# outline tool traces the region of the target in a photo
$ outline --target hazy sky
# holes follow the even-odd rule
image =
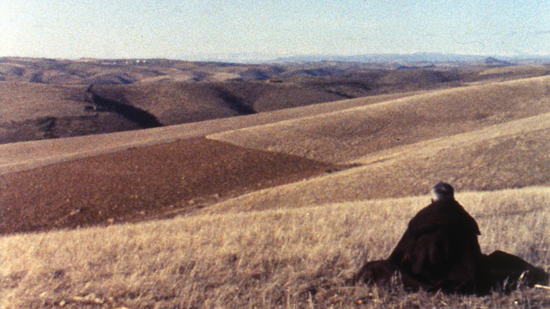
[[[355,55],[377,53],[398,53],[431,52],[490,55],[550,55],[550,0],[421,0],[336,0],[332,1],[314,0],[161,0],[92,0],[0,0],[0,56],[20,56],[62,58],[94,57],[99,58],[162,58],[195,60],[216,58],[221,59],[234,54],[250,54],[256,57],[271,57],[295,55]]]

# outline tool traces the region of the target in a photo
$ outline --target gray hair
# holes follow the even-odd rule
[[[431,191],[431,194],[434,201],[450,199],[454,199],[454,191],[453,187],[449,184],[444,182],[439,182],[435,185],[434,185]]]

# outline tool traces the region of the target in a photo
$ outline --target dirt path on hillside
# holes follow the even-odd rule
[[[136,221],[158,218],[165,218],[200,209],[212,203],[252,191],[304,179],[339,169],[337,166],[283,154],[247,149],[221,142],[200,138],[193,138],[167,144],[132,149],[15,173],[0,175],[0,230],[1,234],[47,230]]]

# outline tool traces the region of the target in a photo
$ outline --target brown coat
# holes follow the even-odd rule
[[[477,238],[480,233],[477,223],[464,209],[460,204],[453,199],[436,200],[420,211],[410,221],[406,231],[388,259],[392,263],[397,265],[418,281],[443,290],[468,293],[474,291],[479,271],[478,266],[482,255]]]
[[[519,280],[531,287],[537,284],[548,284],[549,275],[541,269],[534,266],[518,257],[499,251],[494,252],[487,256],[482,254],[478,242],[477,237],[480,233],[477,223],[464,209],[458,202],[451,198],[445,198],[433,202],[418,213],[410,221],[407,229],[388,259],[368,262],[360,269],[354,278],[355,282],[362,281],[368,284],[375,284],[387,286],[395,283],[395,274],[399,275],[402,284],[408,290],[416,291],[422,289],[429,291],[435,291],[439,290],[449,293],[459,293],[483,295],[489,293],[493,289],[508,291],[517,287]]]

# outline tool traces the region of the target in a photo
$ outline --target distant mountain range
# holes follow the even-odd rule
[[[276,58],[275,61],[284,62],[297,62],[320,61],[362,62],[411,62],[415,63],[428,62],[470,62],[475,61],[502,62],[507,62],[511,63],[519,61],[550,61],[550,55],[546,56],[532,56],[528,55],[520,56],[498,56],[476,55],[450,54],[436,53],[414,53],[410,54],[374,54],[347,56],[315,55],[308,55]]]
[[[529,61],[530,62],[550,62],[550,55],[522,55],[510,56],[488,55],[455,54],[437,53],[423,53],[397,54],[371,54],[344,56],[338,55],[299,55],[280,57],[269,55],[250,53],[220,54],[212,55],[205,58],[209,61],[218,61],[244,63],[286,62],[311,62],[328,61],[351,62],[357,62],[366,63],[364,62],[379,63],[395,62],[402,63],[418,63],[467,62],[484,61],[487,59],[491,59],[513,63]]]

